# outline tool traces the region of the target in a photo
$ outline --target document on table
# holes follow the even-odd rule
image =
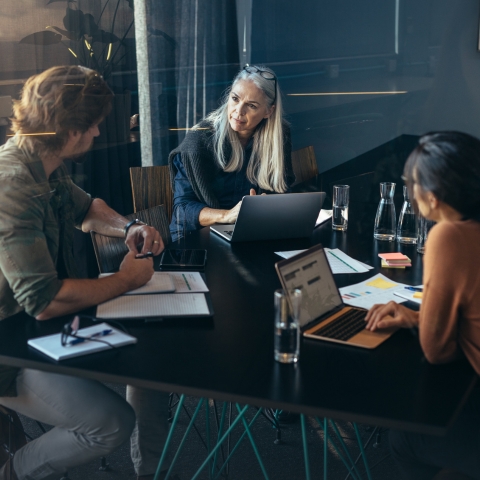
[[[418,298],[417,292],[411,291],[407,289],[402,289],[404,290],[399,290],[395,292],[395,295],[413,302],[420,304],[422,303],[422,297]],[[423,285],[420,285],[415,288],[423,288]],[[417,295],[417,297],[414,296]]]
[[[377,274],[369,279],[360,283],[345,287],[340,288],[339,290],[344,303],[353,306],[369,309],[375,304],[382,303],[386,303],[392,300],[397,303],[401,303],[406,301],[394,293],[405,289],[407,285],[394,282],[381,274]]]
[[[356,260],[349,256],[339,249],[334,249],[324,248],[325,253],[333,274],[350,273],[364,273],[374,268]],[[287,259],[306,250],[293,250],[295,251],[274,252],[278,255]]]
[[[93,335],[110,330],[111,332],[106,335],[94,337],[101,341],[87,340],[79,343],[62,346],[61,341],[61,334],[57,334],[31,339],[28,341],[28,345],[32,346],[44,354],[58,361],[104,350],[111,349],[109,344],[115,347],[136,343],[137,339],[130,335],[117,329],[106,323],[96,324],[96,325],[78,330],[77,335],[81,337],[90,337]],[[75,340],[72,336],[71,340]]]
[[[176,290],[176,286],[172,277],[170,273],[164,272],[154,272],[152,278],[143,286],[125,293],[125,295],[138,295],[156,293],[168,292],[172,292]],[[99,275],[99,278],[105,277],[113,274],[111,273],[104,273]]]
[[[190,316],[208,316],[210,312],[204,293],[177,294],[175,293],[166,293],[164,294],[138,295],[124,295],[98,305],[96,317],[101,318],[134,318],[157,317]]]
[[[202,277],[199,272],[168,272],[173,281],[175,288],[175,293],[197,293],[208,292],[209,290]]]

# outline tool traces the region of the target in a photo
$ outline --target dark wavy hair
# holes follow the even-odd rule
[[[452,131],[427,133],[419,139],[419,144],[409,156],[404,168],[404,176],[410,196],[413,200],[413,187],[414,183],[418,184],[424,192],[430,191],[441,201],[452,207],[462,214],[464,218],[470,218],[480,221],[480,140],[468,134]]]
[[[14,102],[14,115],[12,119],[12,130],[17,136],[17,143],[19,147],[24,146],[40,155],[48,153],[55,153],[62,149],[68,139],[69,131],[78,131],[84,133],[95,124],[101,122],[110,111],[113,93],[101,76],[96,71],[80,66],[57,66],[29,78],[22,89],[20,99]]]

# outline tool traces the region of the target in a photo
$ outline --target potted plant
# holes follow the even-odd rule
[[[126,1],[133,11],[133,0],[118,0],[114,6],[113,20],[109,31],[104,30],[100,27],[103,16],[110,0],[106,0],[98,18],[77,8],[76,0],[48,0],[47,5],[60,2],[67,2],[66,13],[63,19],[63,28],[55,26],[47,26],[44,30],[28,35],[19,41],[24,44],[45,45],[60,44],[64,45],[75,59],[77,63],[96,70],[107,80],[110,76],[114,67],[119,64],[125,55],[119,56],[119,51],[123,45],[126,49],[125,39],[134,24],[133,18],[120,39],[114,32],[118,9],[122,1]]]

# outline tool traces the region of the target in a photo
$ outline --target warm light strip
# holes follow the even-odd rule
[[[6,136],[11,137],[12,137],[16,135],[19,136],[30,136],[49,135],[56,135],[56,132],[46,132],[42,133],[28,133],[22,134],[24,133],[9,134]]]
[[[72,49],[68,48],[68,49],[72,54],[75,58],[78,58],[74,51]]]
[[[106,59],[107,61],[109,60],[111,55],[112,49],[113,44],[111,43],[110,42],[108,49],[108,51]]]
[[[402,94],[409,93],[406,91],[374,91],[370,92],[330,92],[310,93],[306,93],[286,94],[289,96],[324,96],[347,95],[383,95]]]
[[[169,128],[170,131],[180,131],[197,130],[207,130],[210,128]]]

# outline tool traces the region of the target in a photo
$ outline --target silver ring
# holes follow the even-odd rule
[[[155,240],[154,239],[153,244],[159,244],[159,242]]]

